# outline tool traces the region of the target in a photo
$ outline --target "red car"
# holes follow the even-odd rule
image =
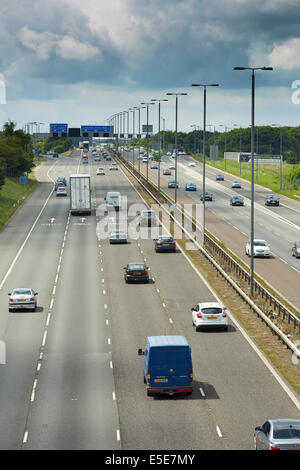
[[[165,169],[167,170],[163,170],[163,175],[171,175],[171,170],[169,169]]]

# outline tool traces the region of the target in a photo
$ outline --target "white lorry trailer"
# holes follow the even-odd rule
[[[90,175],[86,174],[71,174],[70,177],[70,211],[72,215],[81,214],[91,214],[91,194]]]

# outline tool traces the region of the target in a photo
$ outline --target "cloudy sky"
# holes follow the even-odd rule
[[[219,83],[219,88],[209,88],[207,94],[207,122],[219,130],[236,125],[246,126],[250,125],[250,97],[251,75],[249,71],[233,71],[233,66],[273,66],[273,71],[259,71],[256,75],[256,124],[299,125],[300,111],[300,0],[154,0],[0,0],[0,85],[5,83],[6,104],[0,104],[0,118],[1,124],[8,118],[18,122],[18,128],[31,121],[46,123],[41,129],[48,132],[49,122],[67,122],[72,127],[88,124],[106,124],[109,116],[126,110],[152,98],[166,98],[166,92],[187,92],[188,96],[179,97],[179,129],[187,132],[194,124],[202,126],[203,92],[201,88],[192,88],[191,83]],[[175,97],[169,97],[169,103],[163,103],[161,113],[165,120],[166,129],[175,130]],[[150,121],[157,130],[157,106],[151,106]],[[3,84],[0,88],[0,103],[4,101]],[[146,121],[144,109],[142,111],[142,124]]]

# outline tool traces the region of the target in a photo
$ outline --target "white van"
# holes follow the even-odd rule
[[[107,192],[106,196],[104,199],[106,202],[107,206],[107,210],[108,212],[109,208],[113,208],[117,211],[119,211],[121,204],[121,196],[120,192]]]

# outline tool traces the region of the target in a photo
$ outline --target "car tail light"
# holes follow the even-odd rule
[[[130,275],[130,271],[126,271],[126,274],[129,275]]]
[[[227,315],[225,311],[223,311],[222,317],[225,318],[227,317]]]
[[[31,296],[30,301],[34,301],[34,297],[32,297]]]
[[[12,302],[13,302],[13,298],[9,298],[9,301]]]
[[[147,271],[144,271],[144,275],[147,275]]]
[[[189,375],[191,382],[193,379],[193,370],[190,370]]]
[[[271,445],[269,445],[269,450],[280,450],[280,449]]]
[[[148,371],[147,376],[147,381],[150,382],[151,378],[151,373],[152,372]]]
[[[200,312],[197,313],[197,318],[202,318],[202,313]]]

